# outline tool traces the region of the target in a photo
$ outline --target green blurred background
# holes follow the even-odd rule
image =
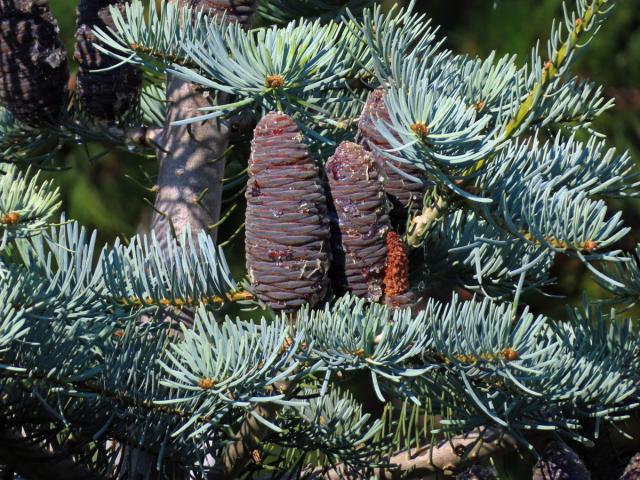
[[[66,170],[48,174],[56,179],[62,188],[67,214],[87,226],[99,229],[102,241],[109,241],[119,234],[132,235],[150,214],[150,208],[144,199],[152,202],[153,196],[148,188],[152,187],[156,169],[155,161],[130,156],[122,152],[107,152],[102,145],[68,146],[60,152]],[[539,38],[545,46],[553,18],[561,18],[562,0],[417,0],[417,7],[433,19],[433,24],[441,26],[440,34],[447,37],[447,46],[456,51],[485,56],[495,49],[499,54],[516,53],[521,64],[526,62],[531,48]],[[605,85],[607,95],[616,98],[616,107],[598,120],[596,127],[607,135],[611,144],[622,150],[630,150],[634,158],[640,163],[640,2],[636,0],[618,0],[609,20],[575,67],[575,73]],[[584,289],[595,295],[602,294],[589,278],[580,262],[560,257],[554,269],[559,278],[558,285],[550,289],[551,293],[566,295],[570,301],[576,301]],[[50,4],[60,24],[61,32],[71,54],[72,50],[76,0],[52,0]],[[626,221],[634,230],[619,246],[631,250],[640,237],[640,205],[635,201],[616,202],[615,207],[623,209]],[[244,259],[241,242],[235,242],[227,254],[233,269],[242,276]],[[561,314],[564,302],[539,301],[534,301],[536,309],[546,313]],[[221,226],[220,237],[227,238],[243,221],[239,214]]]

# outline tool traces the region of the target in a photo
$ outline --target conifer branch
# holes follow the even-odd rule
[[[538,101],[543,97],[548,87],[554,79],[566,71],[566,63],[570,62],[575,50],[582,46],[578,43],[596,26],[602,21],[600,17],[611,8],[608,0],[593,0],[587,8],[586,0],[582,0],[585,4],[581,9],[581,15],[575,18],[573,28],[569,30],[566,40],[558,49],[550,53],[550,57],[544,64],[540,78],[518,109],[514,117],[506,126],[504,132],[504,139],[509,138],[526,120]]]
[[[226,446],[220,459],[220,467],[214,470],[208,475],[208,480],[222,480],[238,477],[251,463],[254,452],[260,451],[264,443],[273,434],[273,430],[257,419],[256,415],[270,422],[274,420],[281,407],[273,404],[265,404],[256,406],[252,413],[247,414],[233,442]],[[293,388],[293,384],[285,383],[280,390],[281,394],[286,395]]]
[[[566,87],[562,83],[577,51],[587,45],[612,7],[607,0],[579,0],[576,12],[571,16],[565,11],[566,38],[561,42],[560,38],[563,32],[562,23],[552,29],[549,45],[549,60],[543,63],[541,73],[535,73],[535,81],[532,87],[528,85],[528,79],[523,82],[529,89],[525,99],[518,102],[518,106],[512,111],[506,107],[506,112],[510,117],[506,123],[499,122],[490,134],[497,133],[499,140],[488,154],[475,159],[469,164],[460,164],[463,168],[455,173],[463,178],[457,182],[462,184],[463,188],[458,188],[458,184],[450,180],[447,175],[435,170],[436,175],[455,193],[473,201],[488,202],[480,195],[475,195],[465,190],[464,185],[469,181],[464,177],[472,177],[487,164],[488,158],[493,158],[501,147],[500,142],[505,142],[518,135],[527,127],[535,123],[535,116],[545,102],[549,88],[553,85],[556,89],[553,104],[558,112],[557,104],[561,102],[560,97],[565,96],[572,98],[570,91],[571,87]],[[588,104],[587,111],[598,114],[611,106],[611,102],[602,103],[599,99],[600,89]],[[429,231],[425,229],[417,239],[410,237],[410,246],[422,244],[420,240]],[[398,127],[401,123],[395,122],[395,132],[386,132],[385,136],[391,140],[398,132]],[[391,144],[397,149],[403,144],[407,144],[409,140],[406,136],[402,142],[395,141]],[[486,99],[481,97],[478,109],[480,112],[486,108]],[[429,215],[429,210],[434,208],[431,204],[424,207],[423,215]],[[512,78],[525,78],[525,72],[519,71]],[[576,102],[572,101],[567,104],[566,110],[573,109]],[[522,85],[512,85],[515,90],[521,89]],[[538,121],[544,124],[549,120],[542,118]],[[534,49],[533,62],[538,61]],[[508,105],[509,98],[500,100]],[[424,158],[425,154],[421,153],[418,157]],[[381,129],[385,131],[385,126],[381,124]],[[427,171],[433,167],[426,166]],[[410,94],[403,97],[410,98]],[[420,162],[414,158],[413,162]]]
[[[491,456],[505,454],[519,447],[519,441],[507,433],[498,429],[483,427],[438,443],[422,447],[399,452],[388,457],[384,462],[389,466],[374,469],[375,479],[384,480],[412,479],[419,480],[436,480],[446,471],[454,473],[461,471],[464,465]],[[346,465],[339,465],[329,470],[318,468],[308,473],[305,479],[312,480],[335,480],[360,478],[361,472],[350,470]]]

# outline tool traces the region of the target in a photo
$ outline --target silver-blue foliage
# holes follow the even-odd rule
[[[229,117],[239,112],[259,116],[275,108],[293,116],[323,161],[336,142],[352,138],[363,103],[371,89],[383,86],[390,120],[378,119],[376,125],[390,146],[377,152],[396,162],[413,164],[423,173],[408,180],[430,184],[422,215],[430,219],[421,267],[429,284],[452,282],[476,294],[466,301],[454,296],[448,304],[422,297],[415,308],[397,309],[347,296],[270,320],[226,319],[217,308],[229,300],[244,299],[221,250],[205,231],[195,238],[188,230],[178,238],[139,236],[104,247],[97,246],[96,236],[65,217],[52,221],[61,203],[53,185],[7,164],[38,159],[37,149],[48,142],[97,140],[125,145],[126,132],[84,122],[81,116],[68,119],[61,128],[36,133],[22,127],[3,109],[0,118],[0,252],[0,386],[17,400],[7,405],[7,418],[18,420],[45,414],[71,438],[75,427],[94,417],[91,437],[82,448],[95,461],[109,456],[97,447],[103,438],[129,443],[156,453],[159,471],[165,462],[176,462],[203,477],[212,466],[208,454],[218,457],[247,417],[269,430],[270,453],[294,452],[297,460],[313,450],[324,465],[342,462],[365,469],[376,465],[388,431],[337,385],[342,378],[363,375],[390,410],[397,401],[442,415],[441,430],[457,431],[481,425],[497,425],[525,442],[528,431],[553,431],[584,440],[583,418],[614,422],[639,405],[637,376],[640,342],[634,324],[592,305],[570,311],[568,322],[557,322],[522,307],[523,291],[546,286],[555,254],[572,254],[585,261],[618,302],[634,303],[640,294],[640,250],[630,257],[617,250],[618,241],[628,232],[619,213],[612,214],[606,197],[638,197],[640,179],[628,154],[611,150],[592,128],[592,121],[611,106],[597,85],[570,76],[569,68],[608,15],[606,0],[577,0],[575,11],[553,26],[546,60],[535,47],[527,65],[519,66],[513,56],[476,58],[448,52],[427,19],[408,8],[386,12],[367,1],[269,0],[260,12],[279,25],[246,30],[234,25],[220,24],[171,1],[160,8],[134,0],[122,11],[111,9],[115,28],[95,31],[105,53],[144,67],[150,82],[129,126],[165,123],[164,73],[194,83],[206,95],[227,97],[179,124]],[[428,443],[435,429],[424,427],[408,433],[406,442]],[[299,18],[288,23],[288,15],[302,16],[310,7],[318,8],[318,19]],[[231,190],[246,181],[242,170],[224,186]],[[194,317],[193,324],[176,326],[184,316]],[[402,420],[391,437],[404,436]],[[445,206],[438,212],[430,202],[434,197]],[[601,273],[591,262],[607,263]],[[579,130],[592,136],[579,142]]]
[[[106,290],[110,301],[116,304],[136,306],[191,306],[208,303],[221,304],[227,302],[227,295],[237,289],[236,285],[231,275],[222,251],[206,232],[201,232],[195,240],[188,228],[179,238],[168,238],[162,243],[154,236],[137,236],[129,240],[125,247],[118,239],[112,248],[105,249],[101,256],[100,263]]]
[[[454,280],[467,289],[474,290],[480,289],[485,295],[492,296],[511,295],[518,286],[520,275],[525,274],[523,289],[539,288],[550,282],[549,271],[555,255],[539,245],[514,238],[472,212],[458,210],[438,223],[425,243],[424,249],[425,257],[424,263],[425,275],[424,281],[429,284]]]
[[[5,164],[0,172],[0,250],[10,239],[26,237],[46,228],[51,217],[60,206],[59,189],[50,181],[38,182],[39,174],[31,175],[29,171],[21,173],[15,165]]]

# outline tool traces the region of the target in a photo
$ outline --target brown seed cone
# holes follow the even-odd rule
[[[66,53],[60,40],[58,24],[52,15],[47,0],[0,0],[0,99],[5,107],[17,118],[24,123],[37,126],[48,123],[55,123],[60,119],[64,111],[67,99],[66,90],[69,74]]]
[[[409,175],[419,178],[423,176],[422,170],[409,164],[393,161],[387,158],[376,149],[387,149],[391,148],[388,142],[379,131],[376,125],[376,120],[380,119],[389,122],[390,118],[388,110],[384,102],[384,87],[379,87],[371,92],[360,117],[358,125],[359,129],[358,133],[359,143],[372,153],[375,159],[381,166],[385,176],[385,192],[393,207],[390,212],[391,221],[395,229],[404,231],[410,207],[412,212],[420,209],[425,189],[423,184],[414,182],[402,176],[394,167]]]
[[[114,5],[122,11],[130,0],[80,0],[77,10],[76,33],[76,41],[74,57],[80,66],[77,74],[76,95],[81,109],[94,117],[112,122],[138,103],[142,86],[143,75],[140,69],[130,64],[123,64],[110,70],[97,72],[92,71],[116,66],[122,62],[96,49],[97,39],[92,30],[97,27],[103,30],[114,27],[109,7]]]
[[[249,178],[246,195],[247,202],[246,221],[246,248],[247,268],[254,291],[258,298],[275,309],[294,309],[306,303],[314,305],[324,298],[328,285],[328,272],[330,261],[329,239],[330,235],[325,194],[320,181],[315,163],[303,141],[303,136],[291,118],[280,112],[271,112],[262,119],[255,128],[249,164]]]
[[[391,231],[386,235],[387,252],[387,256],[384,283],[385,285],[385,297],[393,297],[406,293],[409,288],[409,281],[408,260],[402,240],[396,232]]]
[[[399,235],[393,231],[389,231],[386,237],[387,253],[384,282],[385,290],[385,303],[393,308],[401,308],[413,306],[415,302],[415,295],[409,289],[409,262],[404,243]]]
[[[389,217],[380,170],[372,155],[359,145],[349,142],[342,142],[326,164],[326,172],[330,194],[332,210],[332,245],[334,257],[332,268],[332,278],[335,294],[341,295],[348,291],[358,296],[374,301],[379,301],[383,294],[383,282],[387,251],[385,236],[390,227]]]
[[[205,13],[210,16],[217,15],[221,16],[226,14],[225,18],[227,23],[233,23],[237,22],[245,26],[249,24],[252,16],[255,10],[255,0],[178,0],[181,6],[187,6],[194,9],[203,9]]]

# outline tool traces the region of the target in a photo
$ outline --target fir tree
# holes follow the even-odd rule
[[[598,86],[571,75],[571,65],[586,49],[614,7],[608,0],[576,0],[553,26],[545,49],[535,46],[526,65],[511,57],[474,58],[449,51],[427,17],[409,5],[387,11],[369,0],[197,0],[147,3],[141,0],[79,0],[75,57],[80,66],[74,83],[46,0],[0,0],[0,163],[0,458],[5,478],[257,478],[483,478],[501,475],[487,463],[517,450],[533,462],[532,478],[590,478],[588,466],[610,449],[609,433],[632,431],[639,400],[640,340],[628,309],[640,296],[640,248],[626,253],[615,245],[629,230],[605,200],[639,196],[640,178],[628,154],[614,151],[590,124],[611,106]],[[64,142],[97,142],[159,160],[150,232],[102,246],[96,236],[60,212],[59,191],[53,182],[40,180],[38,169],[56,167],[55,147]],[[568,320],[534,314],[524,301],[552,284],[551,265],[559,254],[579,259],[612,294],[609,302],[585,297],[583,308],[568,308]],[[223,248],[234,241],[246,243],[247,279],[232,277]],[[217,238],[218,226],[243,206],[246,197],[246,228],[225,239]],[[634,456],[622,478],[632,479],[638,463]],[[611,479],[622,474],[623,466],[611,465]]]

